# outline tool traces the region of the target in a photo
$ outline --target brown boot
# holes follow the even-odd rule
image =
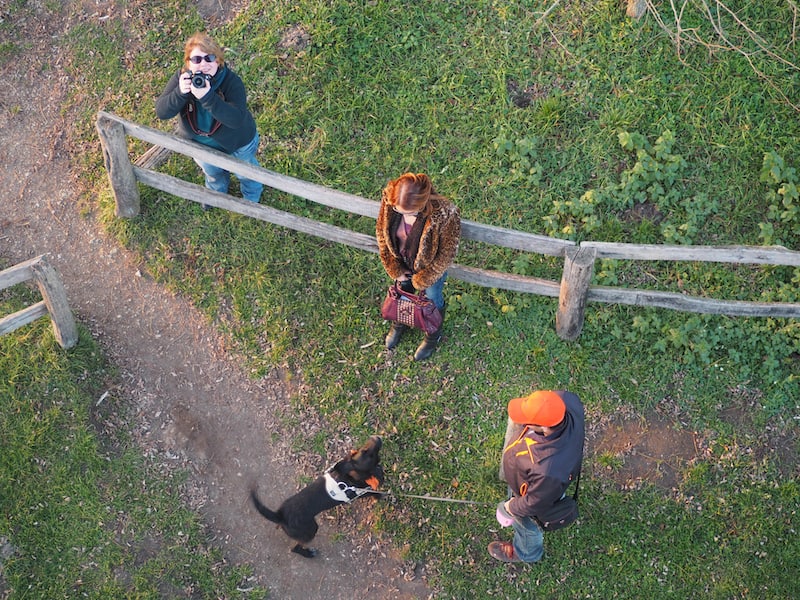
[[[431,334],[425,334],[423,342],[418,347],[414,355],[414,361],[420,361],[425,360],[432,355],[441,340],[444,323],[446,305],[440,309],[442,317],[442,322],[438,330]]]
[[[511,563],[518,562],[523,562],[516,554],[514,550],[513,544],[508,542],[494,541],[489,544],[488,551],[491,556],[499,561]]]
[[[417,349],[414,355],[414,361],[420,361],[425,360],[431,356],[437,347],[441,339],[442,330],[441,328],[432,334],[425,334],[424,339]]]
[[[410,327],[407,326],[393,321],[392,326],[385,339],[385,347],[390,350],[397,346],[402,336]]]

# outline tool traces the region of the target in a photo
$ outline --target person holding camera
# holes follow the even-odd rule
[[[258,166],[256,155],[259,144],[259,137],[254,118],[247,105],[246,91],[241,78],[225,64],[223,48],[206,33],[196,32],[184,44],[184,66],[179,72],[172,76],[163,92],[156,101],[156,113],[159,119],[166,120],[179,115],[179,135],[221,151]],[[194,159],[204,172],[206,188],[227,194],[230,182],[230,173],[222,168]],[[259,203],[263,187],[261,183],[238,176],[243,199]]]

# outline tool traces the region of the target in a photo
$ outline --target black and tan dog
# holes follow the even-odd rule
[[[379,455],[383,440],[378,436],[371,436],[363,446],[351,452],[349,456],[338,462],[305,488],[285,500],[277,511],[273,511],[261,503],[254,488],[250,494],[252,501],[259,513],[267,519],[278,524],[288,536],[298,542],[291,550],[307,558],[315,556],[317,551],[306,546],[315,536],[318,530],[318,525],[315,518],[319,513],[339,505],[351,502],[362,495],[374,492],[385,481]]]

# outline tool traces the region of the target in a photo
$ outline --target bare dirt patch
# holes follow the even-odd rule
[[[613,480],[622,489],[638,489],[644,482],[670,491],[679,484],[682,471],[687,464],[699,456],[697,433],[652,413],[631,418],[616,418],[605,424],[603,428],[595,430],[592,446],[603,477]]]
[[[149,278],[136,256],[122,248],[102,230],[91,202],[83,201],[81,183],[70,159],[81,152],[99,152],[99,148],[73,148],[65,134],[72,125],[69,115],[63,113],[68,83],[59,67],[61,38],[81,19],[125,19],[125,13],[112,2],[74,2],[53,15],[44,4],[30,3],[24,21],[13,24],[24,34],[23,53],[0,67],[3,83],[0,94],[0,268],[46,253],[64,282],[75,317],[97,339],[119,371],[119,380],[109,389],[94,416],[97,427],[112,447],[117,429],[130,430],[145,456],[167,475],[180,470],[190,475],[182,489],[185,502],[203,515],[210,536],[230,562],[253,565],[257,583],[268,588],[273,598],[427,598],[432,592],[388,540],[379,539],[368,525],[373,500],[328,512],[320,521],[321,531],[314,543],[322,552],[312,561],[289,552],[292,543],[257,514],[248,501],[249,484],[257,481],[264,501],[276,506],[298,488],[300,481],[319,475],[331,461],[359,443],[313,414],[299,414],[292,408],[292,421],[303,424],[295,430],[284,424],[293,391],[279,370],[255,381],[241,367],[242,359],[225,351],[231,345],[188,301],[169,292]],[[298,436],[312,436],[320,430],[331,432],[324,456],[295,453],[292,440]],[[204,1],[199,4],[210,24],[229,17],[242,3]],[[105,411],[117,406],[128,415],[129,423]],[[0,6],[4,20],[12,15]]]
[[[657,225],[663,221],[664,216],[654,203],[648,201],[641,203],[636,203],[632,208],[625,210],[622,216],[623,220],[636,224],[642,223],[644,221],[649,221]]]

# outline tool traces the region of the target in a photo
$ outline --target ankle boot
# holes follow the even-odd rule
[[[414,361],[421,361],[429,358],[437,347],[441,339],[442,330],[441,328],[432,334],[425,334],[424,339],[417,349],[414,355]]]
[[[385,339],[385,344],[386,348],[390,350],[394,348],[399,342],[402,336],[408,328],[407,326],[393,321],[392,326]]]
[[[431,356],[437,347],[441,339],[444,322],[446,311],[446,303],[440,310],[442,317],[442,323],[437,331],[431,334],[425,334],[423,342],[418,347],[414,355],[414,361],[420,361],[425,360]]]

